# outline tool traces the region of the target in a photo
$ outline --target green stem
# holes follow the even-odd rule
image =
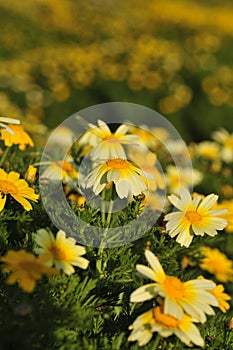
[[[158,333],[153,344],[153,348],[156,349],[157,349],[158,346],[161,338],[160,334]]]
[[[106,221],[106,225],[105,229],[103,233],[103,238],[102,238],[98,252],[97,259],[96,267],[99,272],[101,277],[103,277],[105,268],[106,268],[106,259],[104,262],[104,251],[106,247],[107,240],[107,236],[111,220],[112,211],[114,202],[111,199],[109,206],[108,214],[107,217]]]
[[[0,168],[2,166],[7,156],[9,151],[9,147],[8,147],[5,149],[0,161]]]

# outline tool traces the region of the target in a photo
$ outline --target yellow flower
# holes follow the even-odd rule
[[[202,269],[207,271],[215,276],[219,281],[224,282],[233,281],[233,265],[232,261],[227,258],[227,256],[216,248],[211,248],[203,246],[200,249],[201,254],[205,256],[204,257],[201,262],[200,266]]]
[[[88,176],[86,180],[86,187],[88,188],[93,187],[93,192],[97,195],[105,188],[106,184],[112,181],[115,185],[117,194],[118,194],[119,198],[123,198],[132,197],[133,195],[137,196],[147,189],[145,181],[145,173],[132,162],[126,160],[121,158],[115,158],[106,161],[91,172]]]
[[[178,278],[174,276],[170,276],[166,275],[157,257],[150,251],[146,249],[145,254],[146,258],[151,267],[152,268],[142,265],[136,265],[137,271],[146,277],[151,279],[156,282],[140,287],[131,294],[130,299],[131,302],[142,302],[146,300],[149,300],[158,295],[164,298],[164,313],[180,320],[183,318],[184,312],[198,321],[204,323],[206,320],[206,315],[213,315],[214,311],[209,305],[217,306],[218,304],[217,299],[208,291],[215,288],[215,283],[209,280],[202,280],[196,279],[184,282],[183,282]]]
[[[213,139],[220,143],[222,147],[221,152],[221,159],[227,163],[231,163],[233,160],[233,133],[230,134],[228,131],[222,128],[222,129],[219,130],[213,133]]]
[[[69,275],[75,272],[73,266],[77,266],[80,268],[85,269],[88,267],[89,261],[81,256],[86,253],[86,249],[83,246],[77,245],[75,239],[71,238],[66,238],[66,234],[61,230],[57,231],[56,239],[52,233],[42,229],[38,231],[35,239],[37,244],[41,247],[36,249],[36,253],[40,254],[42,259],[47,266],[51,266],[55,265],[55,267],[64,271],[68,275]]]
[[[29,165],[29,166],[25,174],[25,180],[27,180],[29,182],[33,183],[37,180],[36,179],[37,168],[32,165]]]
[[[204,347],[204,341],[197,327],[193,323],[193,319],[184,313],[180,320],[170,315],[165,314],[163,305],[155,307],[139,316],[136,319],[133,323],[129,328],[132,332],[128,338],[129,341],[138,341],[139,346],[142,346],[148,343],[152,339],[153,332],[157,332],[163,337],[168,337],[173,334],[177,336],[182,342],[189,346],[192,346],[192,343],[198,346]]]
[[[77,179],[79,174],[78,172],[70,162],[65,160],[64,161],[60,160],[61,161],[50,162],[46,162],[39,164],[42,165],[49,165],[44,172],[40,175],[40,179],[48,179],[52,181],[55,180],[61,180],[64,182],[62,183],[67,183],[72,179]]]
[[[107,124],[101,120],[98,120],[98,127],[92,124],[90,124],[91,129],[88,132],[97,136],[98,143],[91,152],[91,158],[94,160],[100,159],[105,160],[113,158],[127,158],[122,144],[130,144],[134,142],[140,138],[135,135],[125,135],[130,127],[124,124],[120,125],[114,133],[112,133]]]
[[[215,289],[208,291],[214,295],[218,302],[218,306],[220,310],[224,313],[230,308],[230,306],[228,302],[227,304],[227,300],[231,300],[231,296],[226,293],[224,293],[224,288],[222,284],[220,284],[216,286]],[[204,277],[203,276],[199,276],[198,279],[204,279]]]
[[[10,124],[8,123],[13,124],[20,124],[20,121],[17,119],[6,117],[0,117],[0,127],[6,130],[8,133],[13,134],[14,134],[14,132],[10,127],[5,124],[5,123]]]
[[[218,144],[214,142],[204,141],[196,145],[196,153],[197,155],[211,160],[218,159],[220,155],[220,149]]]
[[[28,133],[26,132],[25,131],[22,126],[18,125],[9,124],[10,129],[15,133],[11,134],[6,130],[2,130],[0,131],[1,135],[1,138],[4,142],[5,146],[10,147],[13,145],[19,145],[19,149],[21,150],[25,150],[27,146],[28,147],[33,147],[34,145],[34,143]]]
[[[7,280],[7,284],[13,284],[17,282],[24,291],[29,293],[33,291],[36,285],[36,281],[42,278],[42,274],[51,275],[58,275],[59,273],[58,269],[48,267],[44,265],[42,261],[33,254],[29,253],[24,250],[15,251],[9,250],[6,255],[6,256],[1,258],[1,261],[6,264],[3,268],[3,272],[11,272],[11,273]]]
[[[203,176],[201,172],[195,169],[187,168],[177,168],[176,166],[170,165],[166,167],[166,179],[168,188],[170,193],[178,194],[182,188],[188,188],[194,185],[194,186],[198,184],[202,181]]]
[[[37,202],[39,196],[35,193],[33,189],[28,186],[27,182],[23,179],[19,179],[20,175],[17,173],[12,171],[8,174],[2,169],[0,169],[0,210],[1,212],[4,208],[7,196],[8,194],[12,197],[23,206],[26,211],[28,211],[32,209],[31,205],[27,199],[29,199],[35,202]]]
[[[180,198],[174,195],[168,196],[169,201],[178,209],[178,211],[170,213],[165,216],[165,221],[167,221],[166,228],[172,238],[178,235],[176,241],[183,246],[188,247],[192,241],[194,235],[198,235],[203,236],[205,233],[213,237],[217,234],[217,230],[223,230],[227,226],[227,221],[220,216],[225,213],[225,210],[218,209],[214,210],[211,210],[218,198],[218,195],[211,194],[203,199],[197,195],[193,199],[187,189],[181,189],[180,194]]]

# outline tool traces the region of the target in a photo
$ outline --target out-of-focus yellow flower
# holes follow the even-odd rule
[[[31,205],[27,199],[29,199],[35,202],[37,202],[39,196],[35,193],[33,189],[28,186],[27,182],[23,179],[19,179],[20,175],[20,174],[17,173],[12,171],[8,174],[2,169],[0,169],[0,210],[1,212],[4,208],[7,197],[8,194],[24,207],[25,210],[28,211],[32,209]]]
[[[166,167],[166,179],[168,188],[170,193],[179,194],[179,191],[183,188],[188,188],[194,185],[194,186],[198,184],[202,181],[203,176],[201,172],[199,170],[190,168],[177,168],[176,166],[170,165]]]
[[[213,133],[213,139],[220,143],[221,147],[222,145],[221,154],[222,160],[226,162],[227,163],[231,163],[233,160],[233,133],[230,134],[227,130],[223,129],[222,129]]]
[[[0,117],[0,128],[3,128],[4,129],[11,134],[14,134],[14,131],[7,125],[5,124],[20,124],[20,121],[17,119],[6,117]]]
[[[29,182],[34,183],[36,179],[37,168],[32,165],[29,165],[29,166],[25,174],[25,180]]]
[[[77,266],[83,269],[87,269],[89,261],[81,256],[86,253],[86,249],[83,246],[77,245],[75,239],[71,238],[66,238],[66,234],[61,230],[57,231],[56,239],[52,233],[42,229],[38,231],[35,239],[40,248],[36,248],[36,251],[47,266],[55,265],[56,268],[64,271],[68,275],[73,274],[75,271],[73,266]]]
[[[220,281],[225,283],[226,282],[232,282],[233,280],[233,265],[232,261],[227,258],[227,256],[216,248],[211,248],[204,246],[203,245],[200,249],[201,254],[205,256],[204,257],[201,262],[200,266],[202,269],[207,271],[212,274]]]
[[[227,220],[227,225],[225,229],[225,231],[229,233],[233,233],[233,200],[225,200],[223,201],[217,205],[217,208],[220,209],[227,209],[227,213],[221,216]]]
[[[78,172],[71,163],[65,160],[63,161],[56,161],[52,162],[48,161],[48,162],[41,163],[41,165],[45,165],[47,164],[48,166],[43,172],[40,177],[42,179],[47,179],[52,181],[57,180],[61,180],[65,183],[67,183],[72,179],[77,179],[79,174]]]
[[[210,160],[217,159],[220,157],[220,149],[219,145],[215,142],[203,141],[196,145],[196,153],[197,155]]]
[[[33,147],[34,145],[34,143],[28,133],[24,130],[22,126],[20,125],[9,124],[9,128],[15,133],[11,134],[6,130],[0,130],[1,136],[1,138],[4,142],[5,146],[10,147],[13,145],[18,145],[18,146],[20,150],[24,150],[28,147]]]
[[[3,267],[3,271],[7,273],[7,272],[11,272],[11,273],[7,280],[7,284],[13,284],[17,282],[22,289],[26,292],[31,293],[34,289],[36,285],[36,281],[42,278],[42,275],[45,274],[49,276],[53,275],[57,275],[60,273],[57,269],[45,266],[43,262],[38,258],[34,254],[26,252],[25,250],[21,250],[17,251],[9,250],[6,255],[6,256],[1,258],[1,261],[5,264]]]

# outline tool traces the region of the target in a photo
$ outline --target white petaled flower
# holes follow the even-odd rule
[[[214,194],[209,195],[203,199],[198,195],[192,198],[190,192],[186,189],[181,189],[180,194],[180,198],[175,195],[168,196],[169,201],[178,209],[178,211],[170,213],[165,216],[164,220],[167,221],[166,228],[170,236],[173,237],[178,236],[176,240],[182,246],[188,247],[191,243],[194,235],[203,236],[205,233],[210,236],[214,236],[217,234],[217,230],[223,230],[227,224],[228,221],[218,216],[225,214],[226,210],[222,209],[210,210],[218,200],[218,196]]]
[[[6,125],[6,123],[9,124],[20,124],[20,120],[14,118],[4,117],[0,117],[0,127],[4,129],[10,133],[10,134],[14,134],[14,132],[10,127]]]
[[[222,145],[221,154],[221,159],[227,163],[231,163],[233,160],[233,133],[230,134],[228,131],[222,128],[222,129],[219,130],[213,133],[213,139],[218,142]]]
[[[37,233],[35,240],[40,247],[35,249],[35,253],[40,254],[40,257],[43,261],[46,266],[51,266],[55,265],[55,268],[63,270],[65,274],[69,275],[74,273],[75,271],[73,266],[76,266],[82,269],[87,269],[89,262],[86,258],[82,257],[86,252],[85,247],[76,244],[76,240],[70,237],[66,239],[66,235],[64,231],[60,230],[57,232],[56,239],[52,233],[47,231],[44,229],[40,229]]]
[[[146,250],[145,255],[147,260],[151,267],[151,268],[140,264],[136,265],[137,271],[144,276],[154,281],[154,283],[144,285],[133,292],[130,297],[130,302],[142,302],[153,298],[158,295],[164,298],[164,313],[181,320],[184,314],[185,313],[197,321],[203,323],[206,321],[206,315],[213,315],[214,311],[210,305],[214,306],[218,306],[218,301],[210,291],[217,287],[215,283],[209,280],[203,279],[204,280],[196,279],[183,282],[178,277],[166,275],[157,257],[150,251]]]
[[[89,174],[86,179],[86,188],[93,187],[93,192],[97,195],[104,189],[107,184],[112,181],[115,185],[116,191],[120,199],[121,198],[129,198],[134,195],[138,195],[147,190],[147,187],[145,181],[145,176],[147,176],[136,164],[125,159],[119,158],[114,158],[106,161],[100,165]]]
[[[92,124],[88,124],[92,128],[86,132],[90,135],[95,135],[98,139],[98,143],[93,149],[90,154],[91,158],[94,160],[105,159],[103,160],[114,158],[126,158],[125,150],[122,145],[125,144],[131,144],[138,140],[140,136],[132,135],[126,135],[130,127],[124,124],[120,125],[113,134],[110,129],[106,123],[101,120],[98,120],[98,127]]]
[[[157,332],[163,337],[168,337],[173,334],[177,336],[182,342],[189,346],[192,346],[192,343],[198,346],[204,347],[204,341],[197,327],[193,323],[192,318],[185,314],[183,314],[182,318],[179,320],[172,316],[165,314],[163,304],[148,311],[137,317],[133,324],[128,328],[132,331],[128,339],[130,341],[138,341],[138,345],[141,346],[146,345],[151,339],[153,335],[153,332]]]

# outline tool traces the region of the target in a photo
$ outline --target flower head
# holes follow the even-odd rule
[[[7,125],[4,123],[10,124],[8,123],[13,124],[20,124],[20,121],[17,119],[6,117],[0,117],[0,127],[6,130],[8,133],[13,134],[14,134],[14,131]]]
[[[43,179],[48,179],[52,181],[57,180],[61,180],[65,183],[67,183],[72,179],[77,179],[79,174],[78,173],[78,172],[71,163],[65,160],[64,161],[60,160],[60,161],[49,162],[41,163],[41,165],[45,165],[45,163],[49,165],[46,169],[41,175],[40,178]]]
[[[208,291],[215,288],[215,283],[209,280],[202,280],[196,279],[185,282],[182,282],[178,277],[166,275],[157,257],[150,251],[146,250],[145,255],[147,260],[151,267],[151,268],[141,265],[136,265],[137,271],[146,277],[151,279],[156,282],[140,287],[131,294],[130,299],[131,302],[142,302],[146,300],[149,300],[158,295],[164,298],[164,313],[180,320],[183,316],[184,312],[198,321],[203,323],[207,320],[205,314],[209,315],[213,315],[214,311],[209,305],[217,306],[218,304],[217,299]]]
[[[221,157],[224,162],[229,163],[233,161],[233,133],[230,134],[228,131],[222,128],[222,129],[217,131],[213,133],[213,139],[221,144],[222,147],[221,152]]]
[[[57,231],[56,239],[52,233],[42,229],[38,231],[35,239],[37,244],[41,247],[36,249],[36,253],[40,254],[44,262],[47,266],[51,266],[55,265],[55,267],[64,271],[68,275],[74,273],[75,271],[73,266],[77,266],[80,268],[85,269],[88,267],[89,261],[81,256],[86,253],[86,249],[83,246],[77,245],[75,239],[71,238],[66,238],[66,234],[61,230]]]
[[[133,323],[129,328],[132,331],[128,339],[130,341],[138,341],[139,346],[142,346],[148,343],[152,339],[153,332],[157,332],[163,337],[168,337],[174,334],[183,342],[190,347],[193,344],[203,347],[204,345],[204,341],[200,334],[199,330],[193,323],[192,318],[185,314],[183,314],[182,318],[178,319],[170,315],[165,314],[163,305],[155,307],[139,316],[136,319]]]
[[[203,246],[200,249],[201,254],[205,256],[204,257],[201,262],[200,266],[202,269],[207,271],[215,276],[219,281],[224,282],[233,281],[233,263],[229,258],[228,260],[227,256],[216,248],[211,248]]]
[[[27,199],[29,199],[35,202],[37,201],[39,196],[35,193],[33,189],[29,187],[27,182],[23,179],[19,179],[20,175],[17,173],[12,171],[8,174],[2,169],[0,169],[0,211],[2,211],[5,205],[7,195],[10,195],[12,197],[24,207],[24,209],[28,211],[32,209],[31,205]]]
[[[27,146],[28,147],[33,147],[34,145],[34,143],[28,133],[24,130],[22,126],[18,125],[9,124],[9,128],[13,131],[13,134],[8,132],[7,130],[2,130],[0,131],[1,135],[1,138],[4,142],[5,146],[10,147],[13,145],[18,145],[20,150],[25,150]]]
[[[130,144],[134,142],[140,138],[135,135],[125,135],[130,127],[124,124],[120,125],[113,134],[110,129],[106,123],[101,120],[98,120],[98,127],[92,124],[90,124],[91,129],[87,132],[96,136],[97,136],[98,143],[97,144],[91,153],[91,158],[94,160],[100,159],[104,160],[114,158],[127,158],[122,144]]]
[[[167,221],[166,228],[172,238],[178,235],[176,241],[183,246],[188,247],[192,241],[194,234],[202,236],[206,233],[211,236],[215,236],[217,234],[217,230],[223,230],[227,223],[225,219],[219,217],[227,211],[223,210],[211,210],[211,209],[218,199],[218,195],[211,194],[203,199],[197,195],[193,199],[187,189],[181,189],[180,194],[180,198],[175,195],[168,196],[169,201],[178,209],[178,211],[170,213],[165,216],[165,221]]]
[[[179,193],[181,188],[186,188],[197,185],[198,184],[202,181],[203,176],[201,172],[195,169],[187,168],[177,168],[176,166],[170,165],[166,167],[166,179],[168,188],[170,193],[178,194]]]
[[[196,146],[195,150],[197,155],[210,160],[218,159],[220,155],[220,150],[219,145],[215,142],[203,141],[196,145]]]
[[[120,199],[125,198],[140,194],[147,189],[145,181],[145,173],[135,164],[125,159],[119,158],[114,158],[106,161],[91,172],[88,176],[86,180],[86,187],[88,188],[93,187],[93,192],[97,195],[104,189],[107,184],[112,181],[115,185],[117,193]]]
[[[7,284],[13,284],[17,282],[24,291],[29,293],[33,291],[36,285],[36,281],[40,279],[43,274],[50,275],[59,275],[59,270],[45,266],[43,262],[38,258],[34,254],[26,252],[25,250],[21,250],[17,251],[9,250],[6,255],[6,256],[1,258],[1,261],[6,264],[2,267],[4,272],[11,272],[11,273],[7,280]]]

